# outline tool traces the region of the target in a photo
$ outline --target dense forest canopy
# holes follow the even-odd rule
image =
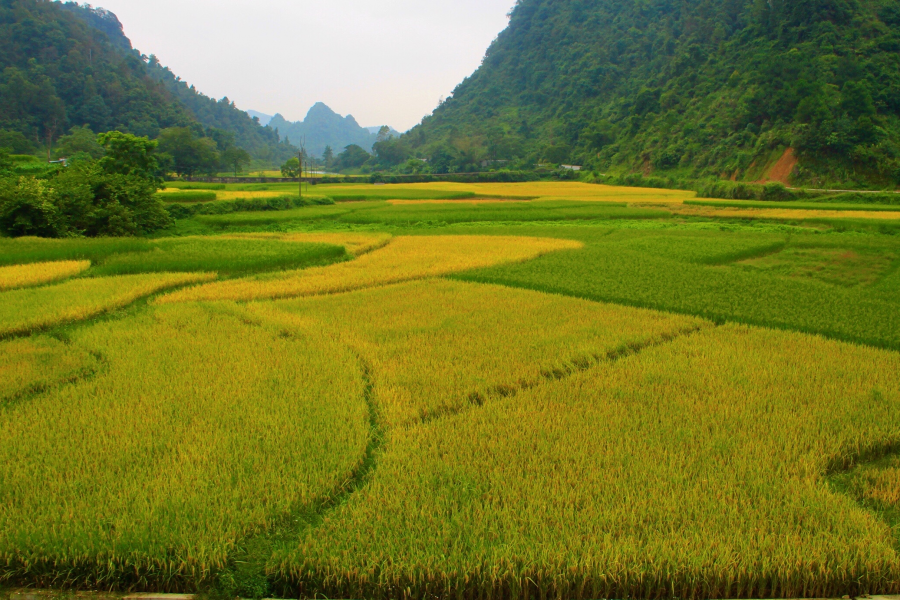
[[[520,0],[511,12],[509,26],[490,47],[479,70],[459,85],[452,96],[404,138],[418,156],[438,158],[454,169],[485,160],[576,162],[604,172],[659,172],[692,177],[709,176],[749,179],[760,177],[760,167],[792,146],[800,162],[794,179],[807,183],[863,183],[889,185],[900,183],[900,2],[896,0]]]
[[[203,95],[159,64],[155,57],[146,57],[133,48],[116,16],[108,11],[72,2],[62,3],[43,0],[0,0],[0,147],[10,148],[18,153],[32,153],[48,147],[74,127],[88,126],[94,133],[116,130],[154,138],[167,128],[193,128],[201,135],[215,138],[214,131],[221,130],[232,136],[232,143],[248,151],[256,158],[276,163],[293,154],[294,149],[281,141],[274,130],[262,127],[226,98],[218,101]]]

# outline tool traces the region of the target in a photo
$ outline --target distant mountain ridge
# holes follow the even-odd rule
[[[304,121],[294,122],[287,121],[281,114],[276,114],[267,124],[295,146],[305,139],[306,150],[310,155],[320,157],[324,152],[326,147],[330,146],[336,155],[349,145],[357,145],[370,152],[377,139],[377,134],[381,127],[361,127],[352,115],[341,116],[320,101],[310,109]],[[400,133],[390,127],[393,136],[400,137]]]

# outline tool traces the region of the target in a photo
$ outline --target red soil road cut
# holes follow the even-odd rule
[[[798,163],[798,159],[794,154],[793,148],[788,148],[781,157],[772,167],[764,178],[760,183],[779,182],[789,186],[789,179]]]

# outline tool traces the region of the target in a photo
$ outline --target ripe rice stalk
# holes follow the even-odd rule
[[[90,261],[61,261],[59,262],[46,262],[0,267],[0,292],[9,290],[46,284],[55,282],[73,277],[87,270],[91,265]]]
[[[286,337],[280,329],[250,325],[222,311],[196,306],[175,305],[151,309],[120,320],[103,321],[72,333],[72,345],[108,356],[106,368],[99,374],[2,409],[0,424],[0,580],[10,584],[159,591],[194,591],[208,585],[246,536],[263,531],[329,496],[351,479],[361,463],[371,432],[361,367],[351,351],[319,332],[294,330]]]
[[[24,334],[69,322],[84,320],[112,310],[124,307],[139,299],[167,289],[198,282],[209,281],[216,278],[215,274],[204,273],[186,274],[161,273],[161,274],[79,279],[41,288],[14,290],[0,293],[0,337]]]
[[[682,597],[829,597],[900,592],[900,561],[892,527],[828,485],[825,475],[900,439],[900,354],[802,334],[729,325],[700,331],[615,362],[600,362],[595,368],[423,424],[396,428],[369,485],[340,507],[317,529],[278,549],[270,567],[294,594],[386,598],[403,588],[409,597]]]
[[[432,237],[403,236],[394,238],[386,247],[352,261],[324,267],[286,272],[278,275],[221,282],[191,288],[168,294],[155,301],[159,303],[226,300],[244,301],[330,294],[424,278],[434,277],[485,266],[525,261],[557,250],[581,248],[581,243],[566,240],[519,237],[487,236],[438,236]]]

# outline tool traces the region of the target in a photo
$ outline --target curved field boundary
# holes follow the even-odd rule
[[[92,264],[89,260],[77,261],[46,262],[0,267],[0,292],[16,289],[52,283],[75,276],[89,269]]]
[[[186,274],[182,273],[163,273],[148,275],[136,275],[100,278],[79,279],[48,287],[0,292],[0,339],[13,336],[27,334],[66,323],[88,319],[109,311],[122,308],[141,298],[166,290],[188,284],[214,280],[217,274],[203,273]]]
[[[433,237],[404,236],[395,238],[385,248],[365,255],[353,261],[324,267],[288,272],[274,277],[245,279],[208,284],[168,294],[156,300],[157,303],[230,300],[235,301],[248,301],[331,294],[425,278],[440,276],[475,268],[526,261],[558,250],[582,248],[582,244],[577,241],[543,238],[492,236],[437,236]]]
[[[345,232],[325,233],[293,233],[289,234],[271,233],[260,233],[230,234],[221,237],[228,239],[252,239],[275,240],[290,242],[309,243],[319,243],[343,246],[348,254],[357,257],[379,249],[389,244],[393,236],[387,233],[367,233]]]

